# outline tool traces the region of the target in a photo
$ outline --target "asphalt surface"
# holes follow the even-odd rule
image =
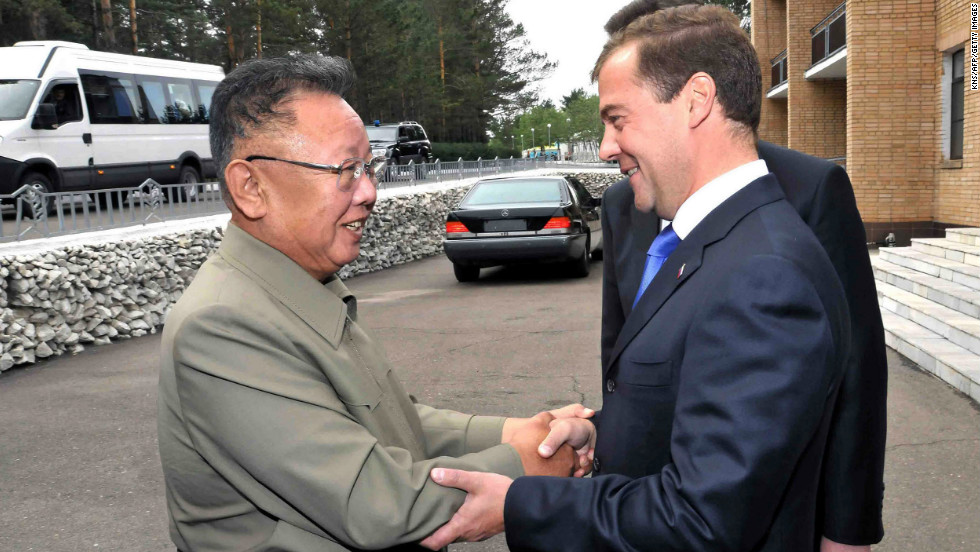
[[[155,407],[159,334],[88,350],[75,357],[65,357],[27,369],[15,369],[0,375],[0,552],[108,550],[132,552],[174,550],[169,540],[156,440]],[[585,279],[566,279],[560,269],[488,269],[476,284],[456,284],[449,262],[442,256],[351,279],[348,284],[358,297],[361,322],[380,338],[410,392],[431,405],[478,413],[521,416],[577,400],[599,407],[600,264],[593,263],[593,274]],[[890,352],[888,457],[886,462],[885,539],[875,550],[980,551],[980,410],[969,399]],[[506,551],[502,536],[482,543],[453,546],[456,551]]]

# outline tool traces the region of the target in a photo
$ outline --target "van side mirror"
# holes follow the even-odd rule
[[[32,129],[43,129],[47,130],[56,129],[58,126],[55,104],[51,103],[40,103],[32,123]]]

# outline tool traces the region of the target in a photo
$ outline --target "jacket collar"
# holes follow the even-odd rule
[[[668,258],[634,308],[628,315],[606,365],[603,369],[604,375],[613,366],[624,349],[657,312],[670,296],[693,274],[700,268],[705,248],[725,237],[738,222],[761,206],[784,199],[784,195],[775,176],[770,173],[754,181],[717,207],[699,223]]]
[[[334,348],[338,347],[341,341],[350,301],[352,314],[357,313],[353,295],[335,274],[330,276],[326,282],[320,283],[295,262],[281,252],[246,232],[233,223],[229,223],[217,253],[228,263],[243,273],[273,296],[327,340]]]

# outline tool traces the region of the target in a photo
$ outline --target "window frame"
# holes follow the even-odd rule
[[[78,68],[79,82],[89,118],[89,123],[101,125],[110,124],[124,125],[143,124],[142,117],[139,110],[146,108],[142,104],[142,99],[140,95],[137,76],[132,74],[109,71],[105,71],[90,69]],[[124,121],[116,120],[110,121],[98,120],[88,100],[89,94],[86,84],[86,77],[94,77],[108,79],[127,79],[132,81],[137,97],[141,105],[137,106],[130,104],[131,108],[138,109],[129,121]],[[115,108],[116,104],[116,97],[112,86],[107,83],[108,88],[113,92],[110,96]],[[125,96],[132,102],[133,99],[127,91]],[[118,115],[114,119],[120,119]],[[118,114],[118,108],[115,112]]]
[[[950,67],[949,81],[950,85],[949,104],[949,125],[948,129],[949,135],[949,160],[963,160],[965,108],[965,48],[960,48],[949,53]],[[958,150],[954,138],[958,125],[959,137]],[[960,115],[960,119],[956,119],[957,106]],[[959,87],[959,99],[955,92]],[[957,64],[958,55],[962,60]],[[957,68],[961,74],[957,77]]]

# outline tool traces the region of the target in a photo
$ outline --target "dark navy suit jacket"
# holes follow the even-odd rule
[[[603,368],[603,406],[596,450],[598,476],[591,479],[521,477],[512,484],[505,503],[506,536],[511,550],[731,550],[796,551],[812,549],[819,538],[815,526],[818,485],[826,437],[848,349],[850,332],[846,300],[829,258],[784,195],[771,173],[748,185],[709,214],[673,252],[626,320]]]
[[[814,233],[831,260],[847,297],[851,319],[851,350],[828,440],[817,525],[824,535],[837,542],[856,545],[875,544],[883,537],[882,519],[883,479],[886,421],[887,368],[883,329],[864,229],[847,173],[836,164],[765,142],[759,142],[758,153],[779,182],[788,201]],[[643,269],[646,251],[659,229],[659,221],[654,214],[645,214],[635,210],[633,191],[624,179],[608,189],[603,198],[603,238],[604,256],[603,303],[601,342],[602,360],[605,365],[631,308]]]

